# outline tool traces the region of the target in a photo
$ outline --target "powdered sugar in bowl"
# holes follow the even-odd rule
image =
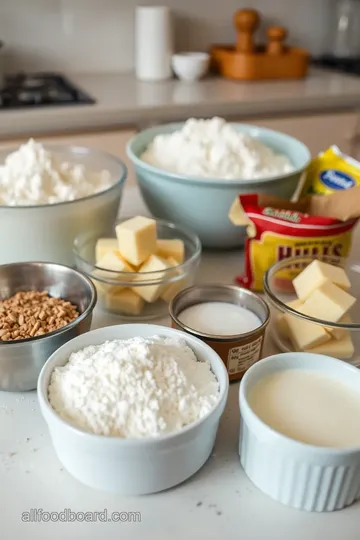
[[[174,486],[193,475],[207,460],[213,447],[220,418],[226,403],[228,391],[228,376],[220,357],[208,346],[196,338],[173,329],[153,325],[136,324],[107,327],[92,331],[69,342],[52,355],[41,372],[38,384],[38,395],[41,411],[47,423],[58,458],[69,473],[86,485],[109,492],[131,495],[157,492]],[[95,382],[97,369],[108,382],[118,381],[115,388],[102,396],[101,385]],[[97,392],[90,399],[88,390],[82,391],[88,385]],[[170,388],[176,379],[177,392]],[[140,388],[142,401],[136,396]],[[107,368],[103,365],[105,353]]]
[[[81,232],[90,231],[98,232],[105,226],[110,226],[116,217],[127,172],[125,165],[115,157],[89,148],[51,145],[45,147],[39,143],[32,140],[19,148],[0,151],[0,219],[2,230],[7,232],[0,237],[0,264],[27,261],[50,261],[70,265],[74,263],[72,250],[74,238]]]

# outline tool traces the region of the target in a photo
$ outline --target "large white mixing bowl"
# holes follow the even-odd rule
[[[109,171],[113,179],[113,185],[106,190],[81,199],[53,204],[33,206],[0,206],[0,264],[27,261],[45,261],[69,265],[73,265],[73,243],[76,236],[85,231],[101,232],[104,228],[111,227],[117,215],[121,197],[127,174],[126,165],[115,157],[89,148],[66,146],[49,146],[45,147],[55,154],[61,161],[84,165],[90,172],[99,172],[105,169]],[[4,163],[6,156],[16,149],[8,149],[0,152],[0,163]]]

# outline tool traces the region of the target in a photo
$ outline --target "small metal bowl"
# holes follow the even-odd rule
[[[39,374],[46,361],[54,351],[66,342],[90,329],[92,314],[97,299],[96,290],[90,279],[80,272],[69,267],[53,263],[39,262],[25,262],[4,265],[0,265],[0,300],[8,298],[20,291],[45,290],[52,296],[65,299],[76,305],[80,313],[79,317],[60,329],[41,336],[14,341],[0,342],[0,390],[15,391],[24,391],[36,389]]]

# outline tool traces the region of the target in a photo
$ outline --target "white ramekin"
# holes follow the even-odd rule
[[[341,509],[351,504],[360,498],[360,447],[339,449],[313,446],[293,440],[275,431],[260,420],[250,408],[247,397],[254,384],[265,376],[277,371],[290,368],[302,368],[323,373],[336,378],[340,382],[353,386],[360,391],[360,370],[342,361],[326,356],[307,353],[286,353],[268,357],[255,364],[247,371],[240,385],[239,400],[241,417],[239,447],[241,464],[250,480],[263,492],[281,503],[301,510],[323,512]]]
[[[70,341],[58,349],[49,359],[41,371],[38,383],[38,397],[42,413],[48,426],[53,444],[59,460],[70,474],[86,485],[109,492],[127,495],[133,495],[157,492],[171,487],[189,478],[206,462],[213,448],[220,418],[224,410],[227,398],[229,384],[226,369],[220,357],[206,344],[194,337],[173,329],[160,326],[144,324],[129,324],[102,328],[89,332]],[[126,339],[138,336],[147,338],[155,335],[182,338],[192,349],[200,361],[208,360],[219,382],[220,392],[218,403],[205,417],[176,433],[155,438],[141,439],[125,439],[94,435],[78,429],[61,419],[48,402],[48,387],[50,376],[54,368],[65,364],[71,353],[87,346],[99,344],[111,339]]]
[[[204,76],[208,72],[210,60],[210,55],[205,52],[184,52],[182,53],[173,54],[171,63],[174,73],[179,79],[190,82],[194,82]]]

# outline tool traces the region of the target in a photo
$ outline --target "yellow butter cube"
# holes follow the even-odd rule
[[[348,331],[344,329],[338,328],[332,328],[326,327],[326,329],[330,334],[332,338],[339,340],[343,338]],[[340,323],[347,324],[352,322],[352,321],[351,317],[347,314],[345,314],[338,322]]]
[[[349,289],[351,285],[348,277],[343,268],[326,263],[318,260],[315,260],[305,268],[292,282],[299,299],[304,300],[309,297],[312,292],[328,282],[332,283],[345,290]]]
[[[116,226],[116,234],[118,242],[118,248],[123,258],[131,264],[137,266],[143,263],[151,254],[155,253],[156,249],[157,236],[156,233],[156,224],[155,220],[145,217],[137,216],[122,223]]]
[[[106,294],[112,291],[113,288],[118,289],[122,289],[126,286],[116,286],[111,284],[106,281],[110,279],[114,280],[118,279],[120,274],[111,273],[108,271],[96,269],[91,274],[92,281],[96,288],[99,296]]]
[[[285,317],[285,313],[282,313],[277,315],[276,320],[276,325],[278,329],[281,336],[284,337],[289,337],[289,330]],[[295,299],[285,304],[295,310],[301,306],[303,305],[302,301],[298,299]]]
[[[276,320],[276,326],[279,333],[281,337],[285,338],[289,338],[290,331],[287,322],[287,320],[284,313],[277,315]]]
[[[303,302],[299,299],[295,299],[285,304],[287,305],[287,306],[295,310],[296,310],[302,306],[303,304]]]
[[[118,250],[110,250],[98,261],[97,265],[99,268],[94,271],[93,275],[101,279],[109,279],[113,280],[116,279],[120,279],[126,281],[131,280],[133,276],[134,271],[132,267],[125,261]]]
[[[340,359],[348,359],[352,357],[354,353],[354,346],[351,337],[350,332],[345,331],[341,339],[333,339],[321,345],[312,348],[308,348],[307,351],[308,352],[330,356]]]
[[[171,257],[165,258],[165,260],[168,264],[171,267],[175,267],[179,265],[179,262],[174,257],[170,256]]]
[[[315,318],[326,320],[332,322],[336,322],[340,320],[343,315],[345,315],[355,302],[357,300],[348,293],[336,285],[331,282],[326,282],[320,287],[312,292],[303,305],[303,312]]]
[[[105,304],[107,308],[111,311],[122,313],[128,315],[139,315],[143,309],[145,304],[144,300],[138,295],[130,289],[126,288],[121,291],[107,295]]]
[[[137,286],[132,288],[132,290],[143,298],[147,302],[152,303],[159,299],[166,286],[165,284],[159,283],[152,285],[146,285],[146,281],[150,281],[154,280],[159,281],[163,279],[165,271],[169,269],[170,265],[163,259],[155,255],[151,255],[144,264],[140,267],[139,274],[134,279],[133,283],[138,283]],[[142,276],[141,274],[147,272],[158,272],[153,276]]]
[[[178,265],[179,264],[183,263],[184,259],[184,244],[182,240],[178,239],[158,239],[156,249],[156,255],[166,259],[172,258],[176,260]]]
[[[320,345],[331,339],[329,333],[321,326],[298,317],[293,316],[289,314],[285,314],[284,317],[288,331],[288,335],[296,351],[299,351]]]
[[[107,273],[100,270],[94,270],[91,276],[93,284],[94,284],[97,291],[98,297],[103,300],[103,297],[108,294],[119,292],[119,291],[124,289],[126,285],[114,285],[106,282],[106,276],[103,275]],[[117,277],[112,276],[112,280]]]
[[[168,303],[181,291],[185,288],[186,288],[186,279],[185,277],[183,278],[178,280],[167,287],[161,295],[161,299]]]
[[[178,279],[172,283],[166,286],[164,290],[161,295],[161,299],[168,303],[169,303],[172,298],[179,292],[186,287],[186,283],[187,279],[185,275],[184,277]],[[168,264],[172,267],[177,267],[178,263],[172,256],[166,259]],[[177,271],[177,275],[180,275],[180,271]]]
[[[100,261],[105,255],[106,253],[110,251],[117,250],[118,248],[118,243],[116,238],[101,238],[97,240],[95,248],[95,258],[96,262]]]

